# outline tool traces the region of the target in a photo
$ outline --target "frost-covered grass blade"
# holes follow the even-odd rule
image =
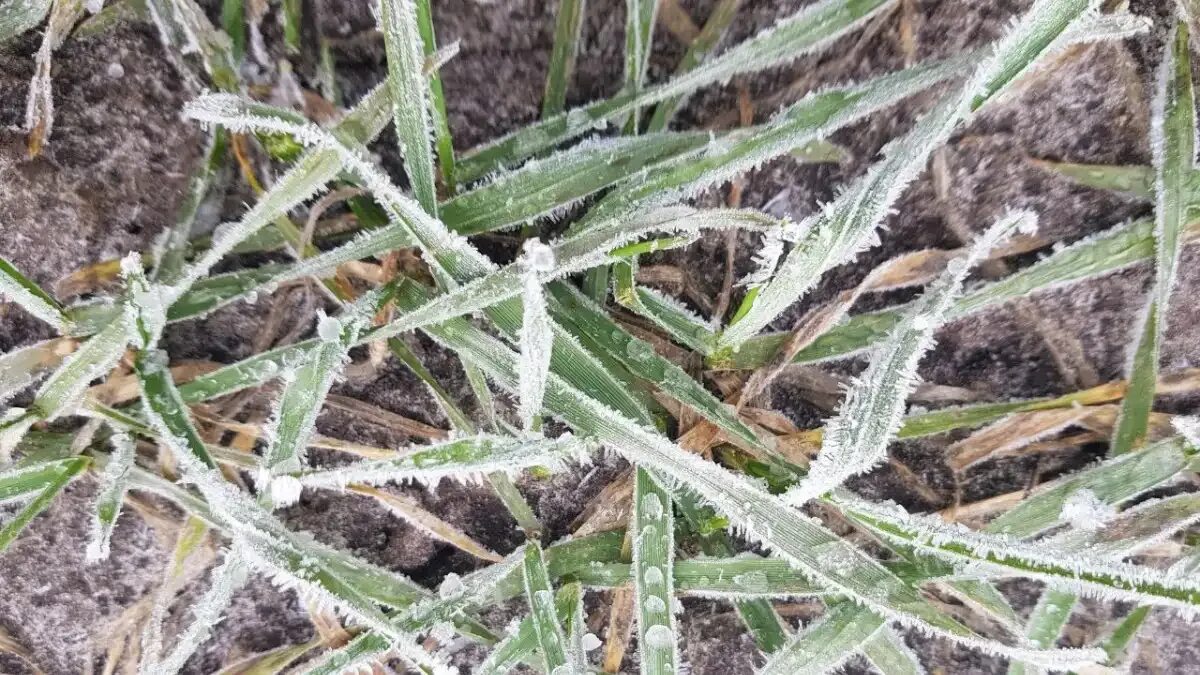
[[[87,559],[92,562],[105,559],[109,556],[111,535],[121,511],[122,503],[128,487],[128,477],[136,455],[134,442],[127,434],[119,432],[112,435],[110,441],[114,450],[103,470],[100,479],[100,490],[97,494],[92,533],[86,553]]]
[[[646,675],[668,675],[676,672],[680,665],[679,659],[677,630],[673,604],[675,587],[673,565],[675,556],[673,511],[669,494],[657,484],[649,472],[639,467],[636,473],[633,498],[633,576],[638,612],[638,640],[641,647],[641,672]]]
[[[7,260],[0,256],[0,297],[15,303],[35,317],[49,324],[62,334],[70,332],[71,326],[61,306],[54,298],[25,276]]]
[[[1154,154],[1155,180],[1155,280],[1129,367],[1130,388],[1123,401],[1112,443],[1112,454],[1124,454],[1144,443],[1148,432],[1149,414],[1152,406],[1160,352],[1170,297],[1175,286],[1184,225],[1188,222],[1188,207],[1192,200],[1191,187],[1195,156],[1196,115],[1190,62],[1189,35],[1186,21],[1177,21],[1163,54],[1152,115],[1151,143]]]

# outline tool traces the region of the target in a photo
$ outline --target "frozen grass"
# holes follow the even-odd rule
[[[585,631],[584,592],[613,588],[613,622],[632,615],[643,674],[683,672],[678,596],[688,594],[732,600],[764,655],[764,673],[825,672],[860,654],[885,673],[923,672],[901,633],[914,630],[1012,660],[1012,672],[1117,663],[1151,606],[1193,616],[1200,607],[1193,546],[1169,572],[1134,562],[1131,556],[1176,538],[1200,520],[1200,499],[1188,493],[1121,507],[1189,472],[1197,448],[1193,420],[1177,420],[1184,435],[1151,438],[1153,396],[1173,384],[1158,373],[1158,355],[1181,248],[1190,239],[1195,121],[1186,24],[1173,28],[1154,102],[1153,168],[1046,165],[1080,180],[1153,198],[1156,216],[1074,244],[1000,281],[963,291],[970,269],[1014,231],[1029,235],[1037,214],[1012,212],[960,253],[893,260],[791,335],[760,332],[831,269],[874,243],[880,223],[935,149],[961,124],[1059,51],[1078,42],[1125,38],[1146,26],[1126,13],[1105,14],[1086,0],[1038,0],[989,50],[811,93],[759,126],[710,134],[665,131],[681,101],[699,89],[821,49],[893,5],[885,0],[820,0],[752,39],[711,56],[740,3],[720,1],[671,79],[646,82],[658,3],[629,0],[623,90],[612,99],[565,111],[585,2],[561,0],[541,121],[456,159],[436,68],[454,53],[435,44],[428,0],[383,0],[376,9],[387,52],[387,81],[331,126],[246,98],[236,73],[258,27],[236,1],[223,4],[223,34],[191,0],[150,0],[144,7],[170,54],[194,59],[217,90],[189,104],[185,115],[211,128],[211,141],[179,214],[158,250],[123,259],[120,289],[107,302],[65,306],[0,258],[0,294],[80,346],[65,359],[52,340],[3,355],[0,401],[20,393],[49,371],[24,408],[8,408],[0,422],[0,501],[20,505],[0,531],[0,551],[73,479],[91,470],[101,478],[88,559],[102,565],[124,500],[136,492],[157,493],[220,534],[229,546],[171,650],[159,635],[182,559],[169,568],[139,665],[141,672],[177,672],[203,642],[251,571],[297,591],[322,623],[333,609],[352,633],[290,649],[253,672],[354,672],[396,657],[425,672],[446,674],[456,634],[490,649],[478,672],[502,673],[520,664],[555,675],[589,671],[601,640]],[[945,320],[1144,260],[1154,260],[1155,281],[1124,385],[1105,385],[1066,396],[904,414],[920,362]],[[860,499],[843,484],[886,461],[891,441],[989,425],[956,462],[997,451],[982,439],[1020,428],[1028,444],[1061,431],[1064,411],[1094,412],[1120,401],[1110,459],[1019,497],[982,531]],[[819,147],[829,134],[902,99],[951,80],[947,93],[866,173],[811,219],[796,224],[740,209],[698,209],[680,203],[774,158]],[[371,497],[433,537],[473,554],[483,567],[466,577],[448,576],[436,592],[291,531],[271,511],[299,500],[304,490],[348,490]],[[209,372],[178,387],[158,340],[165,326],[295,281],[316,278],[340,311],[318,317],[316,336]],[[360,344],[379,360],[393,354],[424,381],[455,429],[430,443],[392,451],[320,441],[313,428],[330,390]],[[714,370],[754,370],[746,388],[756,393],[786,364],[839,357],[870,348],[872,361],[826,426],[796,435],[773,432],[735,393],[723,400],[669,356],[694,351]],[[637,284],[639,257],[686,245],[715,230],[753,233],[763,245],[732,323],[701,318],[676,299]],[[556,471],[604,452],[620,455],[634,466],[619,530],[549,543],[513,480],[523,470]],[[300,155],[239,222],[222,226],[208,242],[191,241],[191,226],[233,135],[254,133]],[[503,557],[411,501],[381,489],[389,483],[486,480],[531,539]],[[50,18],[30,100],[30,149],[41,149],[52,130],[49,58],[82,11],[76,3],[19,2],[0,13],[0,41]],[[233,451],[199,433],[191,406],[276,380],[281,383],[273,417],[254,431],[256,457]],[[332,184],[364,191],[356,212],[377,226],[318,252],[308,250],[286,214]],[[1079,594],[1140,604],[1101,644],[1072,649],[1055,646]],[[484,412],[475,421],[396,336],[420,330],[461,359]],[[89,393],[132,350],[139,404],[112,409]],[[928,286],[909,306],[840,320],[860,293],[919,283]],[[991,582],[1004,576],[1040,580],[1048,589],[1024,625]],[[366,152],[390,118],[395,125],[411,197]],[[525,243],[518,260],[502,267],[480,253],[470,236],[519,226]],[[213,275],[211,270],[230,252],[291,246],[298,260]],[[800,597],[822,598],[826,616],[793,634],[771,602]],[[966,610],[1009,629],[1008,634],[978,633],[924,593],[935,586],[966,599]],[[481,610],[522,596],[527,616],[501,635],[477,618]],[[603,193],[560,237],[542,243],[537,225]],[[333,468],[311,465],[307,449],[319,444],[368,457]],[[364,293],[343,276],[373,257],[384,262]],[[301,3],[284,2],[285,43],[299,48]],[[814,506],[871,538],[870,548],[801,509]],[[52,433],[34,425],[72,416],[92,419],[78,434]],[[519,414],[509,419],[492,405],[493,387],[516,395]],[[610,124],[623,128],[622,137],[560,145]],[[664,431],[664,415],[690,420],[690,430],[675,439]],[[395,250],[416,249],[425,268],[398,267]],[[606,664],[626,649],[618,630],[604,650]],[[736,554],[740,539],[771,553],[768,559]],[[545,434],[543,419],[564,423],[573,433]],[[654,328],[634,333],[619,307]],[[794,443],[820,448],[811,463]],[[177,559],[195,547],[182,537]]]

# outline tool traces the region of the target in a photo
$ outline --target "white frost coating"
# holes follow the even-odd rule
[[[62,335],[70,331],[70,323],[61,310],[39,295],[31,291],[8,274],[0,266],[0,300],[6,299],[16,304],[33,316],[47,323]],[[0,257],[0,263],[8,263]]]
[[[100,477],[100,486],[97,496],[91,536],[86,551],[86,561],[90,563],[106,559],[109,557],[111,535],[120,512],[124,496],[128,486],[128,477],[135,458],[135,446],[130,436],[122,431],[112,434],[111,441],[113,451]]]
[[[783,254],[784,234],[784,227],[767,230],[764,235],[759,249],[754,255],[755,270],[740,281],[737,285],[751,288],[756,288],[767,283],[774,274],[780,258]]]
[[[1190,416],[1176,416],[1171,420],[1174,427],[1192,447],[1200,449],[1200,417]]]
[[[641,656],[641,672],[645,675],[671,675],[679,669],[680,656],[675,644],[676,620],[671,608],[675,595],[674,564],[674,524],[668,494],[644,467],[638,467],[635,479],[634,499],[632,557],[635,595],[638,608],[638,636],[643,648]]]
[[[888,527],[871,527],[879,534],[957,563],[964,564],[963,574],[1014,574],[1043,581],[1057,588],[1106,600],[1130,601],[1174,608],[1185,616],[1193,617],[1200,613],[1200,607],[1173,595],[1200,593],[1200,580],[1177,579],[1158,569],[1103,559],[1088,550],[1059,549],[1045,542],[1027,542],[1008,536],[971,530],[960,523],[948,524],[939,518],[909,513],[895,503],[879,504],[863,501],[842,492],[835,501],[850,513],[859,514]],[[1097,579],[1110,579],[1109,584]],[[1016,570],[1013,562],[1020,563]]]
[[[672,649],[675,645],[675,640],[673,631],[667,626],[659,624],[650,627],[646,632],[645,638],[646,646],[653,650],[667,650]]]
[[[940,325],[959,294],[969,269],[987,255],[989,251],[1015,231],[1026,232],[1036,224],[1036,217],[1028,212],[1014,212],[1005,216],[977,239],[965,257],[951,261],[946,270],[910,308],[906,316],[879,346],[868,368],[851,386],[837,416],[827,423],[820,453],[812,463],[808,475],[785,494],[785,501],[799,506],[837,487],[849,478],[869,471],[886,459],[888,445],[900,427],[906,398],[916,383],[918,365],[923,354],[932,346],[934,330]]]
[[[450,572],[438,586],[438,594],[441,599],[450,599],[462,595],[465,589],[463,581],[460,575]]]
[[[594,634],[589,632],[583,635],[581,642],[583,649],[588,652],[593,651],[601,646],[602,644],[601,640]]]
[[[1116,515],[1116,508],[1100,499],[1092,490],[1084,488],[1072,493],[1064,503],[1059,517],[1073,528],[1077,530],[1094,530],[1101,527]]]
[[[94,14],[100,12],[103,7],[104,0],[86,0],[85,5],[86,8],[89,13]]]
[[[532,432],[535,420],[541,411],[547,376],[549,372],[554,337],[540,275],[551,273],[555,265],[554,252],[547,246],[534,238],[525,242],[523,255],[520,262],[522,287],[523,319],[519,335],[521,349],[519,411],[522,427],[527,432]]]
[[[273,504],[278,507],[283,507],[294,504],[299,501],[302,491],[303,486],[295,477],[286,475],[282,476],[277,476],[271,479],[269,485],[269,491],[271,498]]]
[[[1002,92],[1036,60],[1029,50],[1047,37],[1053,42],[1060,35],[1050,35],[1064,18],[1069,20],[1062,30],[1068,30],[1088,8],[1085,0],[1037,0],[1021,19],[995,44],[991,57],[985,60],[965,84],[948,95],[905,136],[888,144],[884,151],[884,159],[872,166],[868,173],[815,215],[806,237],[786,257],[773,281],[765,286],[748,313],[725,331],[721,338],[721,345],[735,348],[761,330],[815,284],[822,273],[878,242],[876,229],[908,186],[924,169],[929,155],[948,138],[959,123],[971,116],[974,106],[994,98],[997,85]]]
[[[222,615],[232,600],[234,593],[244,585],[248,577],[248,566],[236,548],[226,552],[224,562],[212,572],[211,586],[197,603],[192,606],[193,621],[183,633],[174,639],[175,646],[166,658],[154,663],[143,658],[138,672],[147,675],[173,675],[181,670],[195,650],[208,639],[211,630],[223,619]]]

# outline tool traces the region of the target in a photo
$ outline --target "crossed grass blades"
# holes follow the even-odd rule
[[[885,673],[924,672],[901,636],[915,630],[1010,659],[1012,672],[1119,664],[1149,608],[1162,606],[1191,617],[1200,605],[1199,550],[1189,546],[1171,569],[1135,564],[1130,557],[1180,534],[1200,520],[1200,500],[1193,493],[1142,501],[1139,496],[1190,475],[1200,444],[1200,423],[1151,411],[1155,394],[1195,387],[1196,373],[1159,373],[1158,356],[1181,249],[1193,236],[1195,121],[1187,22],[1171,26],[1153,101],[1153,167],[1047,166],[1086,181],[1145,192],[1156,215],[1077,242],[1002,280],[963,290],[971,268],[1036,230],[1036,214],[1012,211],[962,251],[925,251],[893,259],[783,335],[760,332],[831,269],[873,245],[888,210],[951,133],[1069,45],[1126,38],[1148,28],[1142,18],[1083,0],[1038,0],[985,50],[811,93],[762,124],[714,134],[667,130],[674,113],[695,90],[811,54],[894,8],[889,0],[820,0],[739,45],[713,53],[740,3],[720,1],[672,78],[648,83],[645,70],[660,3],[628,0],[625,87],[612,98],[565,110],[584,2],[565,0],[560,5],[541,121],[456,158],[437,69],[455,50],[436,45],[428,0],[381,0],[376,9],[387,52],[387,81],[327,126],[250,99],[237,73],[257,20],[227,0],[218,30],[190,0],[82,4],[78,0],[8,2],[0,12],[0,41],[48,21],[29,100],[29,151],[36,154],[53,138],[52,53],[73,30],[95,31],[129,17],[151,20],[185,72],[216,87],[183,111],[210,131],[210,143],[175,222],[154,250],[89,270],[86,277],[119,275],[119,292],[99,300],[66,306],[0,259],[0,293],[62,335],[0,356],[0,401],[33,388],[27,405],[6,409],[0,429],[0,500],[17,505],[0,530],[1,551],[74,479],[93,471],[101,483],[87,559],[101,565],[123,506],[144,492],[164,497],[187,513],[159,596],[144,623],[138,667],[146,674],[181,670],[253,571],[301,594],[319,631],[314,641],[251,657],[234,672],[357,673],[396,658],[425,673],[454,673],[447,647],[465,639],[489,648],[478,673],[503,673],[519,665],[548,673],[583,673],[620,664],[632,615],[643,673],[683,672],[678,621],[680,594],[731,600],[765,656],[764,673],[825,672],[860,654]],[[918,364],[944,321],[1143,261],[1152,261],[1156,276],[1133,348],[1127,380],[1056,398],[984,404],[905,415]],[[859,499],[843,483],[886,462],[891,440],[983,427],[953,448],[956,468],[1033,444],[1085,419],[1112,431],[1109,459],[1014,498],[981,530]],[[938,99],[869,171],[813,216],[796,224],[744,209],[696,209],[687,198],[781,155],[836,162],[829,133],[936,84]],[[431,590],[290,530],[273,513],[308,490],[348,490],[370,496],[428,533],[481,559],[480,570]],[[339,311],[317,316],[315,336],[204,373],[173,366],[158,344],[165,326],[300,280],[311,280]],[[372,360],[394,356],[426,382],[454,429],[418,428],[432,442],[393,451],[318,436],[313,422],[357,345],[369,345]],[[689,245],[709,230],[753,232],[763,242],[730,322],[700,318],[677,300],[637,284],[640,256]],[[524,471],[550,472],[607,452],[633,464],[615,519],[594,518],[572,539],[550,543],[512,478]],[[871,361],[823,429],[780,434],[749,406],[784,366],[865,352]],[[500,556],[383,484],[486,480],[528,536],[526,545]],[[197,210],[228,161],[252,136],[291,166],[244,215],[205,238],[191,237]],[[186,629],[168,644],[161,630],[187,562],[211,530],[226,546]],[[420,330],[460,358],[483,413],[472,419],[396,336]],[[1104,642],[1082,648],[1055,647],[1079,594],[1137,604]],[[359,233],[320,239],[291,221],[288,212],[332,187],[331,199],[350,199]],[[204,402],[274,381],[281,387],[273,418],[261,426],[215,417]],[[752,374],[723,401],[665,355],[698,352],[712,370],[749,370]],[[390,121],[394,124],[412,196],[399,189],[365,149]],[[480,253],[468,237],[518,227],[526,241],[518,260],[502,267]],[[1011,576],[1041,581],[1046,592],[1024,623],[992,583]],[[905,307],[846,317],[862,294],[916,284],[925,291]],[[797,633],[778,615],[772,600],[819,597],[826,615]],[[596,588],[613,591],[607,645],[585,628],[583,598]],[[295,261],[212,274],[229,253],[283,248]],[[925,591],[953,593],[995,630],[980,634],[952,616]],[[480,622],[479,611],[521,597],[528,615],[502,632]],[[542,241],[536,224],[585,202],[590,206],[557,239]],[[312,465],[311,446],[360,457],[335,469]],[[841,536],[803,510],[812,504],[869,539]],[[665,339],[630,332],[613,305],[641,316]],[[287,45],[298,46],[301,3],[284,4]],[[494,408],[493,388],[517,395],[519,415],[511,421]],[[233,431],[254,454],[216,443],[211,428]],[[49,432],[43,423],[63,418],[86,420],[76,433]],[[697,422],[673,440],[664,418],[686,414]],[[396,250],[418,249],[424,269],[398,266]],[[322,44],[322,82],[333,82],[331,52]],[[736,554],[734,533],[768,555]],[[573,430],[552,438],[543,434],[545,417]]]

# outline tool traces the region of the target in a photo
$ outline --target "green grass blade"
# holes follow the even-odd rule
[[[5,492],[21,488],[32,489],[32,480],[42,479],[41,487],[34,497],[0,528],[0,552],[5,551],[33,519],[48,507],[61,490],[89,466],[90,460],[85,457],[75,457],[56,462],[52,473],[37,475],[33,472],[25,473],[8,480],[5,474],[0,474],[0,502]]]
[[[904,136],[890,143],[884,151],[884,158],[817,215],[807,220],[804,235],[781,263],[773,280],[761,288],[751,308],[721,335],[721,345],[728,347],[740,345],[764,328],[814,285],[823,273],[869,245],[877,238],[876,229],[908,185],[924,168],[929,155],[976,109],[1027,70],[1069,25],[1085,11],[1089,0],[1038,0],[997,44],[991,57],[985,60],[965,84],[948,94]]]
[[[1107,664],[1115,667],[1119,666],[1125,657],[1125,653],[1130,643],[1149,615],[1150,607],[1142,605],[1134,609],[1122,620],[1108,637],[1101,643],[1101,647],[1107,655]]]
[[[645,675],[666,675],[675,673],[679,662],[677,629],[673,604],[675,587],[673,567],[675,553],[673,512],[670,497],[645,469],[637,468],[633,499],[633,574],[638,616],[638,640],[641,650],[641,672]]]
[[[430,142],[437,135],[430,118],[429,81],[423,70],[423,48],[418,22],[418,11],[414,0],[381,0],[379,18],[387,52],[388,84],[392,92],[394,122],[406,171],[418,203],[431,215],[437,215],[437,200],[433,154]]]
[[[1200,494],[1183,494],[1159,499],[1149,500],[1127,510],[1096,529],[1070,531],[1047,540],[1048,545],[1071,550],[1086,551],[1097,557],[1119,559],[1132,555],[1141,549],[1162,541],[1200,521]]]
[[[494,275],[495,265],[471,246],[465,239],[451,232],[398,191],[381,170],[363,157],[362,148],[350,142],[347,135],[324,130],[297,119],[289,112],[226,95],[210,95],[189,103],[184,112],[195,118],[236,128],[290,133],[308,144],[327,149],[364,183],[392,218],[399,223],[431,258],[436,276],[444,282],[466,283],[454,291],[477,307],[487,307],[486,312],[502,331],[514,337],[520,325],[521,304],[515,299],[492,306],[498,299],[511,298],[520,289],[519,276],[511,266]],[[559,327],[554,326],[555,338],[551,367],[627,414],[648,419],[648,415],[605,369]],[[563,250],[555,251],[561,267],[564,256],[575,256],[582,265],[605,256],[586,236],[563,243]],[[383,328],[369,333],[369,339],[388,337],[413,327],[402,324],[413,317],[406,315]],[[586,255],[577,253],[567,243],[585,247]],[[618,237],[617,241],[623,243],[628,239]],[[437,320],[440,310],[431,317]],[[604,235],[617,236],[607,230]],[[476,291],[480,297],[470,299]]]
[[[1062,511],[1070,496],[1081,490],[1089,490],[1103,503],[1118,504],[1171,479],[1190,464],[1192,453],[1178,437],[1156,443],[1141,450],[1047,484],[1011,510],[999,516],[989,524],[989,531],[1022,538],[1034,536],[1062,522]]]
[[[762,600],[768,609],[771,605],[765,602],[765,598],[788,598],[825,595],[825,590],[809,581],[799,572],[780,559],[747,557],[700,558],[674,561],[675,592],[705,597],[729,600],[739,603]],[[629,582],[633,577],[633,566],[627,563],[595,561],[566,575],[590,588],[610,589]]]
[[[231,42],[230,53],[235,63],[240,63],[245,55],[246,43],[247,38],[244,0],[222,0],[221,9],[221,20],[222,28],[229,37]]]
[[[786,624],[767,600],[759,598],[734,598],[734,606],[760,650],[767,654],[775,652],[790,641],[790,631]],[[712,529],[706,525],[715,517],[711,509],[699,505],[695,496],[687,491],[682,491],[672,495],[688,526],[697,535],[699,548],[704,554],[714,557],[732,556],[735,551],[729,536],[723,529]],[[777,579],[773,581],[768,573],[748,575],[744,572],[723,569],[718,575],[704,574],[699,580],[706,583],[712,579],[733,581],[741,592],[747,586],[746,581],[750,580],[753,587],[761,587],[761,576],[767,576],[767,587],[787,590],[786,584]],[[677,589],[682,590],[689,587],[687,566],[690,561],[677,561],[675,565],[675,577]],[[788,573],[793,571],[782,561],[769,559],[764,562],[783,563]],[[815,592],[819,590],[809,584],[806,579],[800,578],[802,582]]]
[[[688,406],[734,438],[752,448],[764,448],[763,443],[729,408],[677,365],[657,354],[652,346],[626,331],[580,291],[569,284],[557,282],[549,286],[550,292],[558,302],[559,308],[555,315],[563,325],[573,326],[578,333],[593,337],[597,345],[637,377],[651,383],[673,398]]]
[[[926,670],[916,656],[896,632],[885,626],[878,631],[862,645],[862,653],[875,668],[886,675],[926,675]]]
[[[1176,271],[1181,253],[1182,231],[1188,221],[1187,212],[1191,196],[1190,185],[1195,155],[1196,116],[1190,60],[1189,39],[1186,21],[1178,21],[1165,49],[1153,111],[1152,138],[1155,172],[1155,280],[1129,370],[1129,389],[1122,403],[1109,454],[1124,454],[1145,443],[1158,373],[1158,363],[1170,297],[1176,283]]]
[[[523,574],[526,598],[546,673],[553,673],[561,668],[566,670],[569,666],[566,656],[567,640],[556,610],[554,596],[548,572],[545,565],[540,544],[534,540],[525,546]]]
[[[151,278],[157,282],[169,283],[176,279],[182,270],[194,222],[200,207],[224,163],[228,136],[222,128],[216,127],[210,133],[208,143],[201,163],[190,176],[183,200],[176,214],[175,220],[163,244],[162,255],[154,266]],[[236,4],[240,9],[243,0],[227,0],[224,5]]]
[[[642,92],[653,42],[653,32],[658,4],[658,0],[626,0],[625,61],[624,90],[631,92],[636,96]],[[639,126],[639,110],[635,106],[626,125],[626,132],[636,134]]]
[[[735,17],[742,0],[721,0],[710,13],[705,25],[689,46],[676,69],[676,78],[696,68],[708,55],[711,50],[718,44]],[[686,100],[686,94],[662,101],[656,108],[648,126],[648,132],[654,132],[666,130],[676,112]]]
[[[837,500],[844,514],[887,538],[957,563],[974,566],[975,573],[991,571],[1002,575],[1015,574],[1044,581],[1057,589],[1063,589],[1076,593],[1085,592],[1103,599],[1120,599],[1175,608],[1189,613],[1200,605],[1200,585],[1171,577],[1154,568],[1094,559],[1087,553],[1053,547],[1040,542],[1028,544],[1007,536],[975,532],[950,526],[933,517],[910,515],[898,506],[879,506],[841,495]]]
[[[455,153],[449,125],[443,86],[439,70],[429,73],[429,88],[432,122],[434,129],[436,150],[443,183],[448,194],[453,195],[456,191]],[[427,59],[438,52],[430,0],[416,0],[418,27],[422,40],[424,54]]]
[[[448,227],[464,236],[511,227],[557,213],[584,198],[627,177],[704,147],[709,141],[709,134],[688,132],[652,134],[585,142],[569,149],[529,163],[517,170],[501,174],[490,182],[445,202],[440,215]]]
[[[294,479],[282,475],[297,472],[305,465],[306,449],[325,398],[348,357],[348,351],[357,339],[362,328],[370,322],[374,293],[362,303],[348,309],[342,319],[319,315],[317,329],[319,342],[312,357],[292,370],[281,372],[284,387],[273,416],[263,433],[268,441],[261,460],[262,475],[259,480],[270,483],[258,486],[270,493],[270,499],[279,506],[285,506],[299,499],[300,487]]]
[[[589,448],[587,443],[568,435],[555,439],[527,439],[502,436],[479,435],[474,437],[408,449],[395,459],[363,461],[333,469],[307,471],[296,475],[301,486],[336,489],[355,483],[378,485],[390,482],[417,481],[432,485],[447,477],[470,481],[483,474],[499,471],[506,472],[534,466],[561,466],[565,460],[585,458]]]
[[[620,305],[649,320],[662,329],[677,342],[703,354],[710,352],[717,336],[711,325],[679,302],[660,293],[638,286],[636,282],[637,265],[635,260],[613,264],[612,271],[614,297]]]
[[[1155,173],[1153,167],[1138,165],[1110,165],[1044,161],[1036,160],[1035,164],[1040,168],[1057,173],[1077,184],[1094,189],[1123,192],[1148,199],[1154,199]]]
[[[794,673],[822,673],[835,670],[853,655],[858,649],[884,626],[885,619],[868,609],[850,602],[841,602],[830,609],[825,616],[794,638],[792,642],[775,654],[760,671],[758,675],[790,675]]]
[[[475,671],[475,675],[504,675],[515,668],[523,661],[533,656],[538,646],[538,634],[532,617],[526,617],[518,625],[516,630],[501,642],[495,648]],[[569,621],[576,599],[568,586],[561,589],[555,599],[555,610],[559,621],[565,623]]]
[[[1060,633],[1066,625],[1078,599],[1073,593],[1057,590],[1050,590],[1043,594],[1026,624],[1025,635],[1030,642],[1041,647],[1049,647],[1056,643]],[[1025,675],[1040,672],[1035,668],[1031,670],[1025,664],[1014,662],[1009,665],[1008,675]]]
[[[136,451],[133,440],[126,433],[115,433],[109,438],[114,450],[100,477],[100,489],[97,494],[92,533],[86,552],[86,559],[91,562],[107,559],[110,551],[110,541],[128,486],[129,474],[134,462]]]
[[[520,130],[467,154],[459,163],[460,180],[474,180],[500,168],[514,166],[526,159],[605,124],[623,119],[635,109],[680,96],[712,84],[727,81],[735,75],[756,71],[790,61],[819,49],[861,25],[890,3],[890,0],[825,0],[810,5],[753,38],[724,52],[718,57],[662,84],[646,88],[639,94],[626,90],[609,99],[571,110]]]
[[[528,433],[539,431],[541,427],[540,413],[546,378],[549,372],[554,336],[542,281],[538,276],[553,271],[555,264],[554,256],[550,248],[536,239],[530,239],[525,242],[523,254],[518,262],[521,277],[523,314],[519,337],[521,360],[518,411],[523,430]]]
[[[449,667],[419,647],[414,636],[395,628],[375,603],[404,606],[424,595],[424,591],[411,582],[397,584],[395,575],[350,558],[291,533],[265,509],[227,482],[218,474],[191,421],[160,356],[150,353],[141,353],[138,370],[144,390],[142,398],[147,416],[182,468],[185,479],[197,486],[208,503],[211,514],[232,539],[235,547],[253,567],[270,575],[280,584],[328,601],[353,619],[389,637],[400,655],[411,663],[437,674],[450,673]]]
[[[215,232],[208,249],[184,271],[178,284],[180,294],[209,272],[217,263],[240,244],[295,206],[316,194],[342,171],[342,166],[337,153],[326,149],[317,149],[306,152],[238,222],[220,226]],[[378,135],[389,119],[391,92],[386,83],[369,92],[351,112],[341,119],[334,128],[335,132],[360,143],[368,142]]]
[[[586,0],[560,0],[556,20],[554,38],[542,107],[542,118],[549,118],[563,111],[565,105],[567,91],[574,73],[575,63],[582,26]]]
[[[941,324],[972,267],[986,257],[987,253],[1015,231],[1029,232],[1036,226],[1036,218],[1029,212],[1015,212],[1002,218],[974,243],[965,257],[951,261],[944,272],[913,305],[904,319],[881,347],[863,375],[852,385],[836,417],[826,425],[821,452],[812,463],[807,476],[784,496],[789,502],[799,506],[841,485],[846,479],[869,471],[886,458],[888,445],[900,427],[906,399],[916,380],[920,359],[932,343],[934,331]]]
[[[702,155],[682,157],[655,169],[647,178],[632,181],[610,194],[583,219],[572,226],[572,233],[627,217],[650,204],[670,203],[689,196],[701,189],[728,180],[771,159],[788,153],[904,98],[965,72],[970,62],[969,56],[922,64],[855,84],[823,90],[808,96],[783,111],[766,124],[731,132],[710,144]],[[792,226],[787,235],[794,238],[804,232],[803,227]]]
[[[71,330],[71,325],[61,306],[54,298],[25,276],[7,260],[0,256],[0,298],[13,302],[33,316],[49,324],[59,332],[65,334]]]

